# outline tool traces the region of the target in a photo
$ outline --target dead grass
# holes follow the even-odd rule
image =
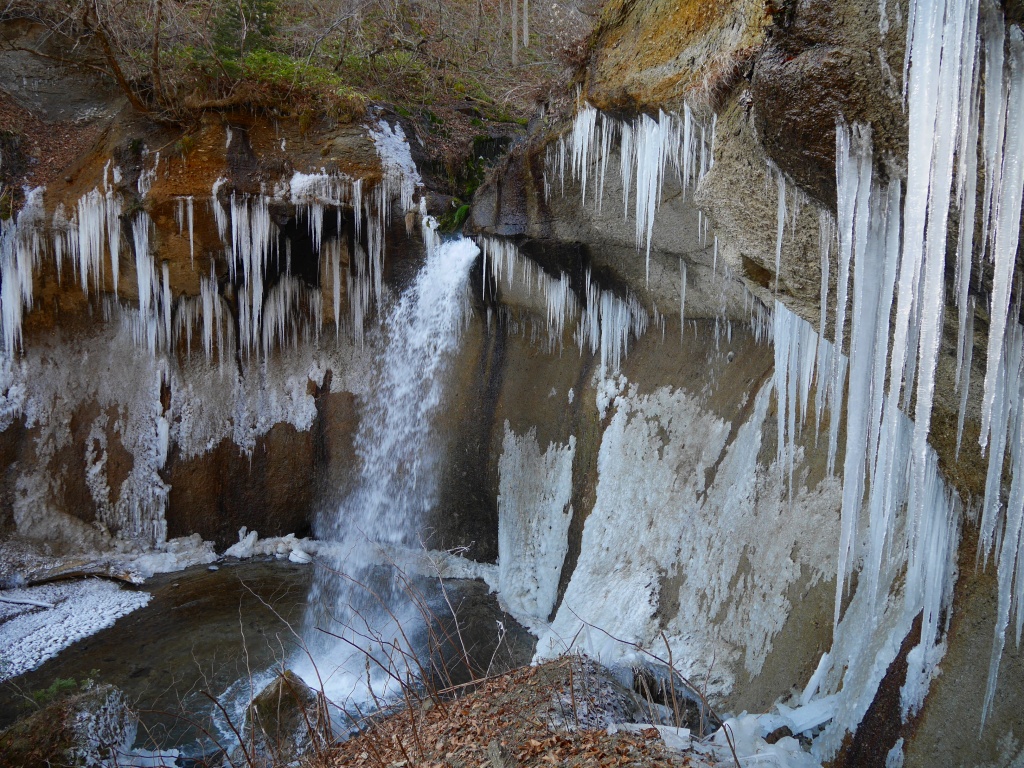
[[[323,768],[405,766],[422,766],[428,768],[512,765],[525,767],[536,766],[692,766],[691,758],[666,748],[655,728],[643,732],[609,734],[605,728],[564,728],[556,723],[573,724],[582,712],[602,704],[586,694],[573,695],[568,710],[562,703],[565,691],[580,691],[579,678],[585,674],[585,661],[577,656],[569,656],[534,667],[520,668],[479,683],[475,688],[447,691],[451,697],[440,704],[401,710],[373,721],[366,730],[327,754]]]

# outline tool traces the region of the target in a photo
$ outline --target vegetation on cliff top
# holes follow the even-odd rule
[[[184,0],[177,2],[156,0],[11,0],[0,14],[0,21],[21,19],[43,23],[51,32],[46,46],[31,51],[51,59],[68,60],[96,69],[113,79],[138,110],[172,122],[187,123],[203,110],[246,107],[298,114],[308,111],[345,121],[361,113],[366,101],[388,102],[408,111],[461,109],[479,120],[516,121],[525,119],[550,83],[561,81],[577,44],[590,32],[596,0],[562,0],[529,8],[528,0],[342,0]],[[0,48],[17,47],[8,35],[0,35]]]

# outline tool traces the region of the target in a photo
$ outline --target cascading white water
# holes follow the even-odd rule
[[[423,230],[428,256],[416,279],[387,313],[382,332],[386,335],[378,359],[372,398],[364,403],[356,444],[361,467],[356,486],[338,509],[319,520],[318,537],[336,543],[326,568],[318,569],[311,595],[305,638],[311,657],[297,659],[296,671],[337,703],[366,697],[368,656],[388,644],[412,615],[399,578],[386,564],[400,551],[415,546],[426,516],[436,504],[438,459],[442,448],[437,441],[432,419],[445,398],[445,372],[469,313],[468,274],[480,250],[468,238],[441,242],[435,233],[437,223],[425,216]],[[376,694],[387,693],[387,675],[377,667],[370,678]],[[392,663],[378,654],[376,659],[386,666]]]

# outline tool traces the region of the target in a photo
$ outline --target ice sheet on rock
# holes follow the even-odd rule
[[[900,737],[895,744],[886,755],[885,768],[903,768],[904,762],[904,738]]]
[[[62,583],[5,591],[3,595],[17,598],[22,597],[53,604],[53,609],[39,609],[27,606],[12,616],[8,604],[0,604],[0,616],[5,616],[0,626],[0,645],[5,649],[0,664],[0,680],[6,680],[35,668],[74,642],[112,625],[120,617],[147,604],[150,598],[148,594],[124,589],[110,582],[99,580],[88,580],[70,583]]]
[[[584,526],[579,559],[551,628],[541,633],[536,657],[545,658],[562,653],[570,645],[607,662],[637,654],[631,642],[653,648],[664,628],[681,673],[704,679],[708,659],[718,659],[707,688],[713,696],[728,691],[741,668],[754,675],[759,671],[790,609],[784,595],[788,584],[801,577],[824,578],[837,532],[831,519],[839,503],[839,484],[828,477],[811,490],[795,486],[791,509],[779,467],[759,467],[757,461],[773,386],[763,387],[733,441],[728,440],[731,428],[684,392],[663,387],[648,395],[640,395],[622,378],[602,394],[613,399],[610,420],[600,444],[596,503]],[[686,563],[688,572],[702,574],[701,580],[672,581],[679,563]],[[694,624],[689,617],[709,614],[726,616],[724,622]],[[736,568],[741,561],[749,563],[748,575],[736,582]],[[659,617],[659,606],[679,604],[678,612]],[[622,510],[629,510],[633,524],[621,526]],[[664,578],[650,578],[661,568]],[[634,470],[642,462],[644,473]]]
[[[744,713],[737,717],[729,718],[712,738],[713,753],[715,758],[725,764],[734,764],[733,749],[742,766],[752,766],[763,765],[781,768],[821,768],[821,763],[803,749],[795,738],[784,737],[773,744],[768,744],[760,735],[761,730],[759,716]]]
[[[544,449],[538,444],[535,427],[523,435],[516,435],[506,420],[502,451],[499,460],[498,529],[499,594],[508,611],[529,625],[539,620],[546,622],[555,604],[562,567],[569,546],[568,531],[572,518],[572,466],[576,443],[572,435],[566,445],[550,444]]]
[[[322,387],[326,369],[334,370],[330,391],[366,392],[368,359],[345,339],[317,348],[306,346],[279,351],[271,361],[247,361],[205,365],[199,360],[186,367],[169,366],[167,360],[140,353],[133,336],[115,322],[98,325],[94,334],[74,340],[77,366],[64,365],[69,349],[63,341],[41,339],[16,359],[0,360],[0,375],[6,419],[23,418],[30,429],[39,430],[38,461],[13,468],[12,480],[19,490],[13,501],[14,521],[18,531],[37,539],[61,541],[73,547],[91,547],[99,527],[119,532],[121,539],[157,545],[166,537],[164,513],[169,488],[161,476],[171,443],[183,461],[202,455],[230,439],[244,452],[253,452],[259,439],[277,423],[288,423],[301,432],[309,429],[317,413],[310,382]],[[106,502],[97,507],[97,526],[84,527],[55,510],[50,499],[59,492],[60,477],[48,471],[52,457],[72,442],[67,427],[82,403],[95,403],[99,410],[83,428],[96,437],[88,443],[89,489]],[[124,450],[132,457],[125,477],[109,459],[112,452]],[[167,413],[160,394],[165,383],[172,394]]]
[[[385,185],[390,183],[399,185],[402,214],[414,209],[413,198],[416,188],[422,186],[422,181],[411,155],[411,150],[401,125],[397,123],[392,127],[387,121],[380,119],[368,129],[382,163],[385,176]]]

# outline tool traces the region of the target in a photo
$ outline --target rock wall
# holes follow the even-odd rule
[[[4,30],[19,43],[0,55],[0,69],[9,85],[0,96],[13,143],[3,169],[27,180],[3,229],[3,391],[0,528],[43,543],[54,553],[149,545],[197,532],[223,549],[244,525],[265,535],[308,532],[318,511],[342,494],[354,461],[353,442],[368,350],[354,339],[353,324],[373,312],[373,297],[354,310],[349,295],[372,247],[391,250],[377,297],[384,296],[384,279],[400,283],[404,254],[419,250],[398,221],[384,225],[379,210],[388,181],[373,140],[363,125],[300,125],[297,119],[254,116],[245,112],[211,113],[184,133],[137,116],[92,70],[67,66],[27,50],[50,51],[43,29],[25,22],[6,22]],[[64,146],[51,147],[50,133],[67,136]],[[351,195],[356,181],[365,186],[365,201]]]
[[[717,4],[642,1],[609,4],[597,33],[581,95],[617,121],[690,107],[712,160],[695,176],[664,174],[654,231],[645,242],[621,171],[620,143],[609,142],[607,174],[582,181],[557,112],[550,112],[476,195],[469,229],[479,237],[486,256],[471,274],[474,312],[449,378],[448,400],[438,426],[444,440],[443,497],[429,534],[432,547],[468,546],[471,558],[497,562],[503,600],[542,637],[541,653],[557,653],[575,642],[593,653],[624,657],[669,646],[676,662],[729,708],[763,710],[807,685],[823,653],[832,648],[841,488],[828,469],[828,410],[786,425],[769,329],[775,300],[833,339],[838,319],[822,295],[837,296],[839,280],[834,252],[823,276],[821,251],[835,236],[835,120],[871,123],[878,177],[905,175],[907,128],[901,93],[908,3],[888,0],[809,0],[778,5],[742,0]],[[345,491],[356,461],[353,443],[377,339],[350,324],[365,308],[350,281],[373,246],[360,206],[388,177],[362,128],[339,126],[309,136],[287,122],[235,114],[209,119],[186,141],[137,119],[111,98],[89,119],[98,132],[93,145],[47,184],[41,220],[72,216],[92,189],[107,191],[108,160],[120,169],[122,237],[116,290],[112,266],[97,273],[46,250],[23,327],[23,350],[4,359],[0,441],[0,528],[64,547],[103,548],[119,530],[151,541],[196,532],[223,547],[243,524],[264,534],[304,530]],[[955,349],[947,341],[941,351],[931,440],[946,479],[966,503],[957,577],[941,669],[919,714],[905,718],[899,696],[920,622],[885,640],[869,676],[879,689],[838,752],[837,765],[886,765],[895,748],[906,764],[1000,765],[1019,758],[1020,652],[1008,646],[994,708],[984,732],[977,736],[996,594],[992,572],[974,568],[977,534],[969,503],[984,491],[984,463],[976,444],[987,316],[979,309],[964,448],[956,457]],[[267,274],[267,292],[294,276],[301,302],[268,353],[242,347],[247,284],[223,254],[253,240],[253,206],[262,199],[280,248]],[[166,308],[176,331],[147,346],[134,216],[149,215],[160,312]],[[380,265],[381,291],[400,291],[415,268],[418,246],[396,216],[380,229],[389,256]],[[292,197],[297,172],[366,181],[332,200]],[[214,285],[226,340],[203,350],[202,303]],[[12,91],[47,120],[69,120]],[[955,306],[947,304],[947,338],[955,338]]]
[[[687,284],[686,318],[724,317],[747,322],[750,294],[769,306],[777,299],[832,339],[837,325],[834,307],[839,284],[834,246],[822,281],[822,243],[832,242],[836,199],[836,122],[870,123],[877,179],[905,177],[908,129],[902,94],[909,3],[851,0],[814,0],[768,6],[729,2],[712,8],[639,2],[608,7],[583,78],[581,99],[617,115],[685,109],[716,114],[714,163],[691,193],[667,176],[653,240],[650,279],[642,272],[643,241],[634,234],[630,212],[623,218],[623,193],[618,181],[619,143],[610,144],[606,187],[601,208],[583,198],[576,165],[565,183],[551,174],[551,153],[579,151],[580,122],[555,114],[536,124],[532,143],[512,155],[507,168],[480,191],[471,222],[480,231],[515,237],[524,253],[556,253],[558,267],[572,274],[575,254],[585,254],[589,264],[608,266],[605,274],[674,322],[682,286],[672,268],[682,260],[694,281]],[[1018,758],[1020,733],[1016,733],[1012,714],[1019,709],[1019,651],[1007,644],[993,708],[979,737],[980,713],[988,669],[995,595],[993,565],[976,567],[977,525],[972,506],[984,493],[986,459],[978,446],[991,273],[988,263],[979,268],[973,358],[962,448],[956,453],[958,395],[955,390],[957,316],[951,255],[946,271],[945,330],[938,360],[930,439],[945,477],[961,498],[965,511],[945,654],[922,711],[908,718],[898,692],[907,670],[906,654],[921,634],[916,624],[890,648],[876,697],[838,754],[839,764],[882,765],[899,753],[907,764],[989,765]],[[738,676],[734,701],[762,708],[785,692],[785,685],[801,688],[820,654],[830,646],[830,587],[818,582],[787,609],[788,623],[771,636],[802,662],[788,669],[789,684],[765,671]],[[713,253],[699,235],[700,215],[708,216],[717,242]],[[609,522],[633,518],[635,511],[606,512]],[[724,275],[714,293],[725,301],[707,297],[717,271]],[[607,430],[600,438],[600,453],[612,450]],[[550,439],[548,451],[565,444],[565,433]],[[630,399],[618,404],[629,414],[639,407]],[[851,317],[839,342],[848,349]],[[594,572],[619,572],[611,561]],[[1009,21],[1016,18],[1015,6],[1004,9]],[[587,509],[603,508],[592,496]],[[656,503],[646,496],[638,510]],[[636,378],[642,388],[649,371]]]

